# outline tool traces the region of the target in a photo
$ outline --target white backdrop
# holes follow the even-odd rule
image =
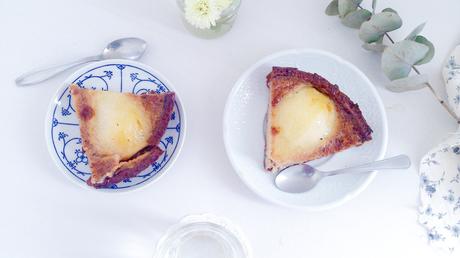
[[[416,222],[416,209],[418,202],[418,163],[422,155],[456,128],[456,124],[435,100],[428,90],[397,94],[384,90],[386,80],[380,71],[378,55],[361,50],[357,32],[341,25],[337,18],[323,15],[328,1],[300,0],[244,0],[234,28],[223,37],[213,40],[198,39],[185,31],[173,0],[33,1],[18,0],[12,1],[0,0],[0,41],[1,57],[0,130],[0,154],[2,182],[0,189],[0,257],[80,258],[85,257],[151,257],[155,242],[168,226],[187,214],[209,212],[228,217],[241,227],[251,242],[255,257],[271,258],[284,257],[442,257],[426,245],[426,234]],[[223,149],[221,120],[226,97],[239,75],[258,59],[279,50],[304,47],[321,49],[332,52],[355,64],[373,81],[384,102],[389,122],[389,144],[387,156],[408,153],[415,163],[408,171],[387,171],[379,173],[374,182],[358,197],[345,205],[330,211],[313,213],[276,206],[261,199],[247,189],[233,171]],[[188,129],[184,147],[174,167],[158,182],[138,191],[121,194],[103,194],[82,189],[70,181],[57,170],[47,152],[44,136],[44,120],[49,102],[57,87],[69,73],[38,86],[23,88],[14,87],[14,78],[29,69],[98,53],[110,40],[125,36],[137,36],[148,40],[149,50],[141,61],[156,68],[169,78],[181,94],[188,117]],[[391,7],[398,10],[404,21],[402,29],[391,34],[397,39],[402,38],[421,22],[428,22],[423,34],[432,40],[437,49],[434,60],[420,69],[430,74],[434,86],[442,88],[440,70],[445,57],[460,39],[458,12],[460,2],[452,0],[427,1],[399,1],[381,0],[378,8]]]

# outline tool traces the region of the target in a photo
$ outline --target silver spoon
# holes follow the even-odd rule
[[[315,187],[318,182],[324,177],[348,173],[361,173],[384,169],[405,169],[410,167],[411,163],[409,157],[406,155],[400,155],[393,157],[353,167],[330,171],[320,171],[306,164],[302,164],[302,169],[286,169],[277,174],[275,178],[275,184],[277,188],[285,192],[294,193],[300,193],[308,191]]]
[[[138,60],[144,53],[148,44],[143,39],[130,37],[132,38],[124,38],[118,39],[109,43],[100,55],[87,57],[67,64],[55,65],[41,69],[35,70],[24,74],[17,78],[15,82],[19,86],[25,86],[40,83],[49,79],[73,67],[87,63],[107,59],[114,59],[119,58],[121,59]]]

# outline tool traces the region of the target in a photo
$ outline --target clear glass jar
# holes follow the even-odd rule
[[[209,39],[218,37],[224,34],[229,31],[232,27],[237,15],[241,2],[241,0],[233,0],[231,4],[225,9],[222,12],[219,19],[216,22],[215,26],[212,26],[208,29],[201,29],[196,27],[188,22],[185,18],[185,0],[177,0],[178,5],[181,11],[182,17],[183,22],[186,28],[193,34],[199,37],[203,38],[207,38]]]
[[[191,215],[184,218],[177,224],[168,229],[167,231],[157,244],[154,258],[251,258],[251,253],[247,241],[240,230],[227,219],[209,214],[203,214],[199,215]]]

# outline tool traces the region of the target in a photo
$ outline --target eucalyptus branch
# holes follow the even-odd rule
[[[430,91],[441,105],[445,108],[448,113],[456,120],[459,125],[460,123],[459,117],[458,119],[456,115],[452,110],[451,110],[446,102],[440,97],[438,95],[429,81],[425,82],[426,87],[428,87]],[[391,37],[388,32],[385,32],[384,34],[387,39],[393,44],[395,44],[395,42]],[[413,65],[411,67],[414,71],[416,73],[419,75],[421,74],[419,70]],[[359,10],[360,9],[365,9],[360,5],[358,5]],[[375,12],[375,6],[373,9],[373,12]]]
[[[425,82],[426,86],[434,96],[437,100],[452,117],[456,120],[459,125],[460,123],[459,117],[458,119],[456,115],[452,110],[451,110],[446,102],[440,97],[438,95],[434,89],[430,82]],[[386,38],[393,44],[396,42],[390,37],[390,36],[388,33],[385,33]],[[420,75],[421,74],[419,70],[413,65],[411,67],[414,71],[416,73]]]
[[[427,75],[420,73],[416,66],[428,63],[433,58],[435,49],[432,43],[426,38],[419,33],[424,29],[425,23],[419,25],[404,39],[400,41],[396,41],[391,38],[388,32],[399,29],[402,25],[402,20],[398,13],[392,8],[385,8],[380,13],[376,12],[377,0],[372,0],[372,11],[367,10],[360,5],[363,0],[334,0],[326,7],[326,14],[332,16],[338,16],[341,20],[342,24],[348,27],[358,29],[359,31],[359,37],[363,42],[362,47],[367,50],[382,53],[381,63],[381,67],[384,73],[390,81],[389,85],[384,85],[390,90],[396,92],[415,90],[428,87],[438,101],[455,120],[460,123],[459,119],[444,101],[438,96],[430,83]],[[392,43],[387,45],[382,41],[385,37]],[[410,75],[411,71],[415,71],[415,75]]]

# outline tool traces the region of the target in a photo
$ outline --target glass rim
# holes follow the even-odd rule
[[[251,258],[252,254],[249,246],[248,241],[240,229],[236,225],[226,218],[207,213],[202,214],[196,214],[185,216],[177,223],[168,228],[158,241],[155,248],[154,258],[164,258],[163,256],[164,250],[168,251],[172,248],[171,244],[181,239],[186,239],[187,235],[191,233],[196,232],[198,228],[201,230],[215,233],[228,245],[234,250],[236,250],[244,255],[240,258]]]

